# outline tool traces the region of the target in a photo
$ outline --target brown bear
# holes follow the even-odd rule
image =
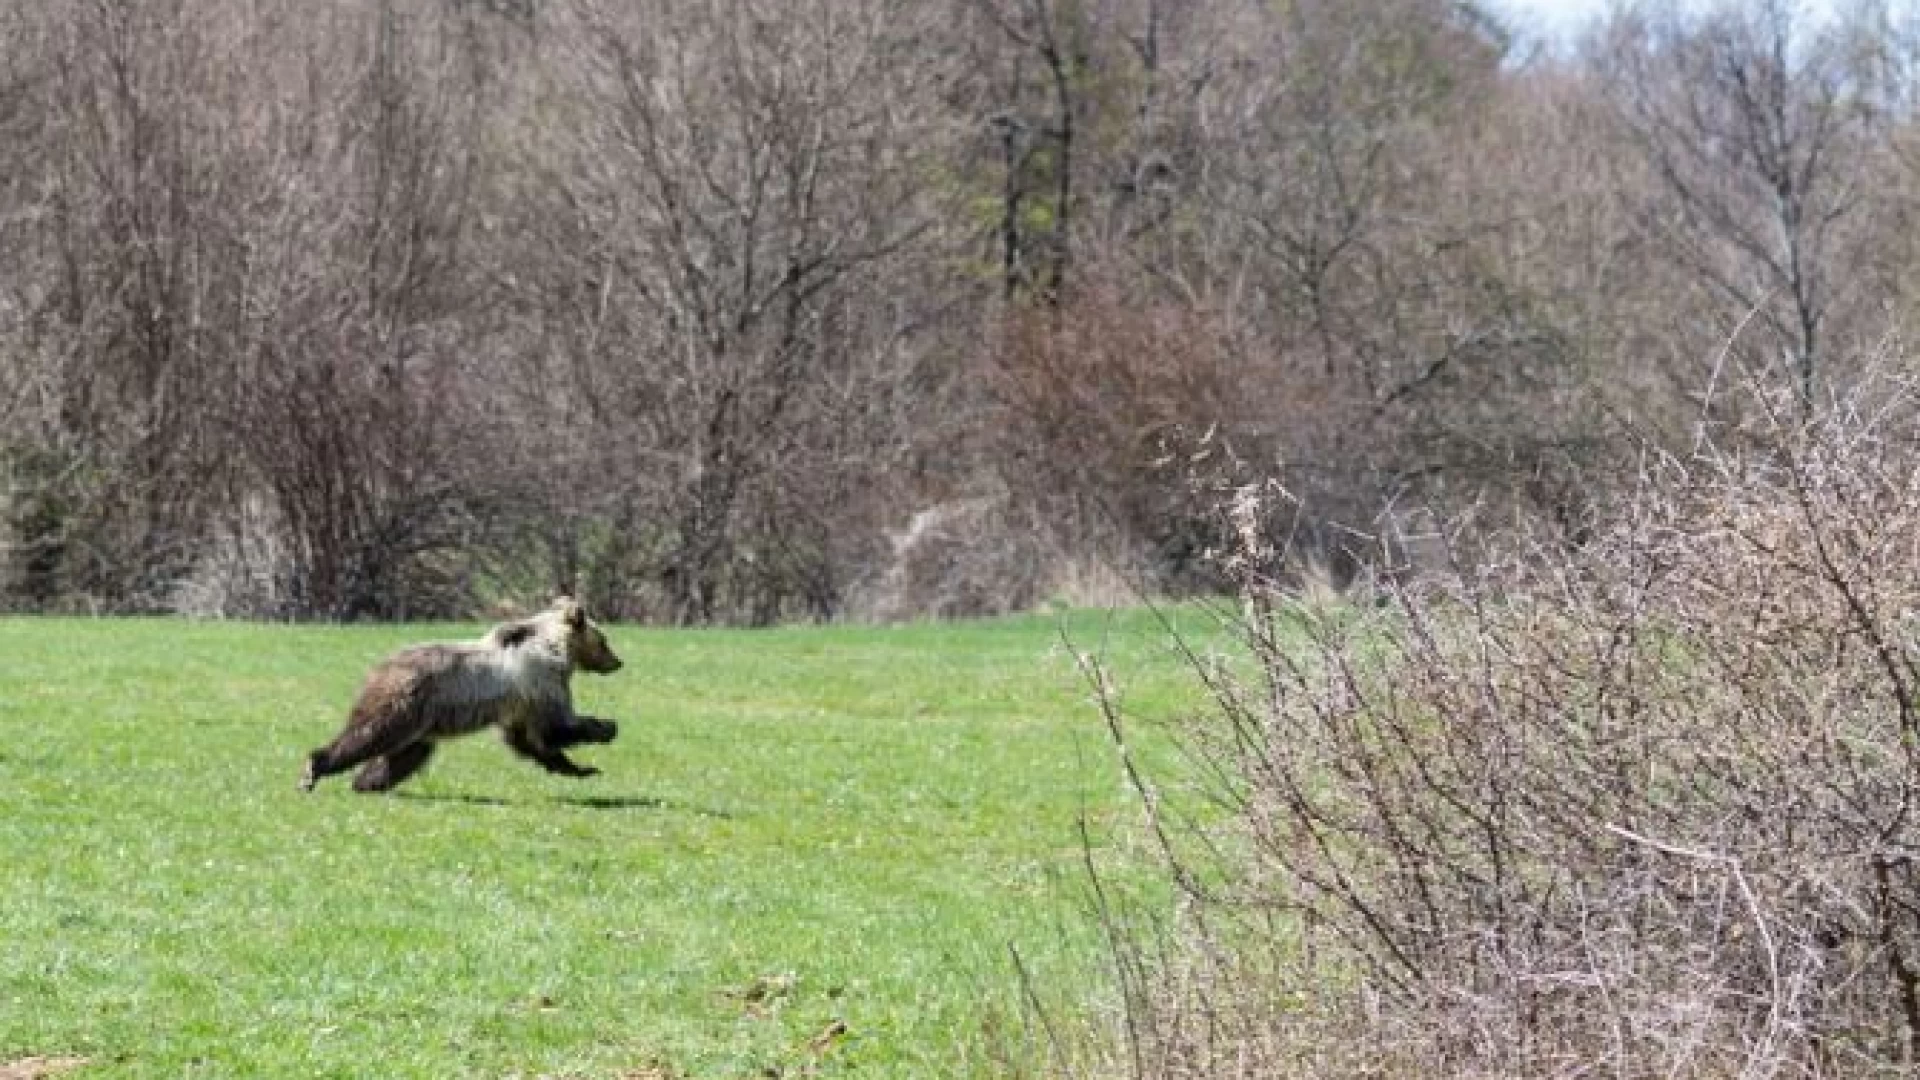
[[[309,792],[320,779],[363,765],[352,782],[356,792],[387,792],[424,767],[437,741],[497,726],[508,748],[555,773],[573,777],[595,776],[599,770],[575,764],[563,751],[581,743],[610,743],[618,734],[615,723],[577,715],[572,708],[569,680],[575,668],[606,675],[622,667],[603,634],[578,603],[562,596],[550,609],[530,618],[498,625],[477,643],[419,645],[405,649],[384,660],[369,674],[343,730],[330,744],[309,753],[300,789]]]

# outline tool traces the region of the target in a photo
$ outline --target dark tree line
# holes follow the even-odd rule
[[[1585,505],[1635,449],[1741,423],[1714,387],[1727,368],[1782,380],[1815,415],[1913,315],[1916,25],[1905,10],[1864,4],[1817,23],[1786,2],[1623,10],[1568,54],[1532,52],[1475,5],[1442,0],[947,0],[919,5],[867,0],[359,0],[318,6],[277,0],[83,0],[0,10],[0,604],[19,610],[191,611],[334,618],[450,615],[568,587],[613,616],[687,622],[993,611],[1061,592],[1204,589],[1213,515],[1194,476],[1236,460],[1278,468],[1303,508],[1302,532],[1337,567],[1354,537],[1422,506],[1484,506],[1483,522],[1540,519],[1579,543]]]

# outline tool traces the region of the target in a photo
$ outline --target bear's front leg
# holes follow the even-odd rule
[[[504,741],[515,753],[534,761],[550,772],[579,779],[599,775],[599,770],[590,766],[584,767],[575,763],[559,749],[542,744],[536,736],[525,727],[515,725],[502,728]]]
[[[583,744],[604,744],[614,742],[618,733],[618,726],[616,722],[584,716],[576,716],[544,732],[544,740],[547,745],[560,750]]]

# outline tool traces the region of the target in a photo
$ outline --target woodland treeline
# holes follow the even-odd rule
[[[1628,7],[1565,48],[1529,47],[1476,4],[1438,0],[72,0],[0,7],[0,608],[354,619],[455,615],[572,588],[609,617],[688,623],[993,612],[1060,595],[1207,589],[1222,486],[1247,473],[1276,476],[1302,508],[1288,541],[1340,574],[1430,513],[1495,531],[1521,522],[1582,544],[1590,508],[1647,453],[1738,437],[1742,396],[1714,393],[1734,378],[1770,382],[1815,416],[1908,330],[1920,298],[1920,22],[1905,8],[1863,3],[1815,18],[1783,0]]]

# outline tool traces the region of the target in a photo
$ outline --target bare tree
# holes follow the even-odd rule
[[[492,89],[469,47],[464,16],[431,5],[380,0],[353,14],[368,45],[333,55],[334,64],[363,74],[352,95],[337,99],[313,81],[295,107],[306,115],[316,139],[269,140],[266,173],[281,178],[315,175],[327,155],[345,163],[330,182],[284,185],[293,196],[279,207],[286,230],[256,245],[270,256],[274,271],[257,287],[273,319],[247,349],[250,396],[241,430],[250,461],[269,493],[290,542],[289,597],[296,610],[346,618],[396,614],[397,606],[422,602],[421,590],[405,588],[399,576],[424,555],[472,538],[464,459],[477,432],[457,428],[466,384],[484,379],[484,370],[463,356],[463,255],[481,164],[478,159]],[[293,49],[338,41],[329,35],[288,42]]]
[[[1004,176],[1000,222],[1003,285],[1010,298],[1026,287],[1049,304],[1057,304],[1067,283],[1076,213],[1075,178],[1078,129],[1093,75],[1093,39],[1101,6],[1040,0],[976,0],[976,8],[1016,49],[1003,74],[1006,103],[989,120],[1001,147]],[[1039,86],[1030,86],[1029,64],[1037,65]]]
[[[133,7],[84,3],[46,25],[52,88],[41,178],[52,192],[37,238],[44,271],[36,345],[51,373],[47,436],[38,455],[37,502],[61,510],[42,519],[46,531],[28,541],[35,552],[29,593],[87,595],[104,604],[132,597],[151,604],[189,559],[209,490],[218,489],[226,462],[209,426],[190,422],[196,408],[222,393],[208,322],[191,317],[214,290],[226,264],[219,237],[196,229],[199,214],[225,194],[215,156],[200,153],[214,137],[213,103],[196,97],[212,44],[206,13],[167,3]]]
[[[214,574],[229,550],[275,550],[276,565],[249,570],[274,597],[242,608],[340,617],[398,612],[412,604],[397,571],[452,540],[446,523],[459,506],[445,466],[463,456],[448,444],[461,329],[450,322],[463,294],[456,281],[481,136],[476,121],[486,97],[470,62],[471,27],[434,3],[394,1],[318,9],[289,5],[84,4],[43,16],[47,103],[34,184],[50,194],[22,231],[28,334],[19,340],[46,389],[31,454],[21,458],[31,522],[25,591],[37,597],[89,595],[97,605],[149,608],[168,604],[180,583]]]
[[[922,25],[880,3],[726,4],[691,0],[658,6],[642,23],[613,7],[581,6],[559,35],[580,76],[554,87],[576,122],[555,135],[566,173],[550,176],[558,206],[551,300],[582,315],[591,331],[567,339],[588,403],[629,446],[615,558],[636,565],[657,586],[666,615],[679,622],[771,618],[788,609],[829,612],[844,584],[823,560],[853,475],[872,471],[876,461],[834,451],[835,444],[884,436],[899,420],[873,415],[860,397],[880,398],[914,353],[902,346],[918,330],[919,301],[899,291],[901,259],[935,224],[924,182],[939,133],[925,107],[940,67],[921,65],[912,45]],[[641,605],[630,596],[613,608],[631,612]]]
[[[1761,0],[1755,3],[1721,3],[1695,17],[1673,6],[1632,8],[1616,20],[1594,56],[1640,154],[1650,163],[1661,183],[1661,198],[1640,208],[1648,236],[1699,280],[1708,295],[1742,315],[1756,311],[1778,345],[1781,365],[1809,411],[1814,407],[1828,347],[1828,325],[1842,240],[1838,227],[1862,199],[1863,156],[1870,134],[1871,94],[1833,31],[1817,31],[1793,0]]]

